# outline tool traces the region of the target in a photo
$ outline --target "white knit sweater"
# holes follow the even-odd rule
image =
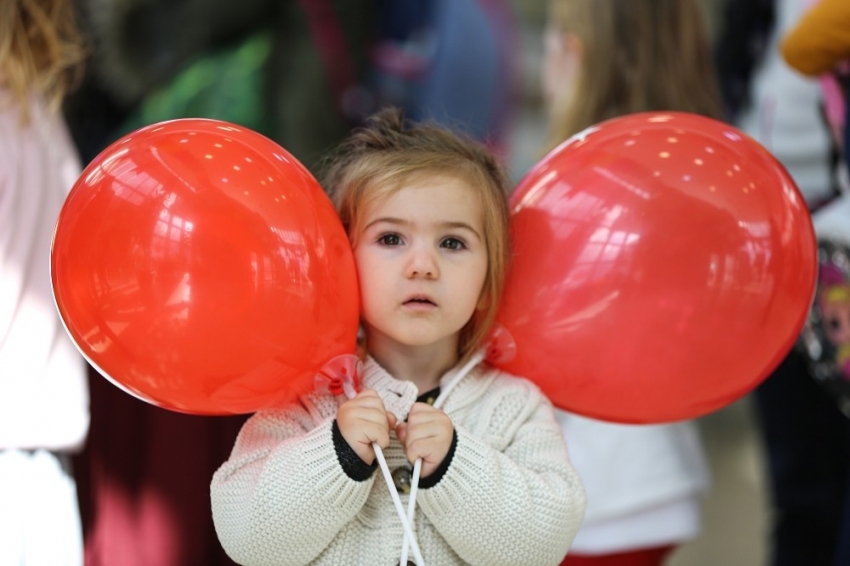
[[[565,556],[586,510],[584,488],[569,461],[564,441],[550,403],[532,383],[480,365],[455,388],[443,407],[454,423],[458,443],[447,472],[434,487],[419,490],[414,528],[424,558],[429,566],[462,564],[555,566]],[[313,393],[296,406],[258,412],[243,427],[229,460],[214,474],[211,487],[212,510],[215,527],[223,547],[233,559],[243,565],[354,564],[398,565],[404,532],[380,471],[361,483],[350,478],[341,468],[332,440],[332,426],[340,400],[327,393]],[[395,379],[370,358],[359,370],[363,387],[377,390],[387,409],[404,420],[418,393],[413,383]],[[391,433],[391,444],[383,451],[391,470],[409,464],[395,435]],[[443,387],[453,377],[451,371],[442,380]],[[400,494],[406,509],[407,496]]]

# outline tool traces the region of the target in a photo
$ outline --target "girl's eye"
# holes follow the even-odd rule
[[[463,241],[457,238],[453,237],[448,237],[441,242],[441,247],[446,248],[452,250],[461,250],[466,248],[466,247]]]
[[[396,234],[390,233],[381,235],[378,239],[378,243],[387,246],[397,246],[401,244],[401,238]]]

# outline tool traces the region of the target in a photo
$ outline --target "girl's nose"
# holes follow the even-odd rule
[[[406,276],[409,278],[418,278],[435,279],[439,276],[439,272],[436,259],[429,250],[413,249],[410,256],[406,269]]]

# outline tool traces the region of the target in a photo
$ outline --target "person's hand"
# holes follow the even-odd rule
[[[374,462],[376,456],[372,445],[373,441],[384,449],[389,443],[389,430],[395,427],[396,419],[394,414],[386,411],[382,400],[374,390],[365,389],[356,396],[342,403],[338,409],[336,419],[341,434],[348,444],[363,461],[370,465]]]
[[[404,448],[406,456],[411,463],[418,459],[422,457],[421,477],[427,477],[437,469],[449,452],[453,438],[454,430],[452,421],[443,411],[425,403],[415,403],[412,407],[406,422],[400,423],[395,427],[396,433]]]

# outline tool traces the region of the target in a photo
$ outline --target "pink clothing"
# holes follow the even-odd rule
[[[53,300],[49,270],[50,248],[55,221],[67,195],[81,169],[61,116],[48,111],[37,98],[31,101],[29,122],[23,123],[18,108],[0,91],[0,534],[0,564],[26,564],[30,566],[82,566],[83,545],[75,482],[68,469],[68,458],[56,453],[81,448],[90,425],[85,364],[65,332]]]
[[[80,166],[61,116],[52,114],[36,99],[31,106],[31,121],[22,127],[17,107],[3,102],[0,96],[0,248],[0,448],[45,448],[51,450],[67,450],[79,448],[87,433],[89,418],[85,364],[64,330],[52,296],[49,268],[50,247],[55,223],[66,196],[80,172]]]

